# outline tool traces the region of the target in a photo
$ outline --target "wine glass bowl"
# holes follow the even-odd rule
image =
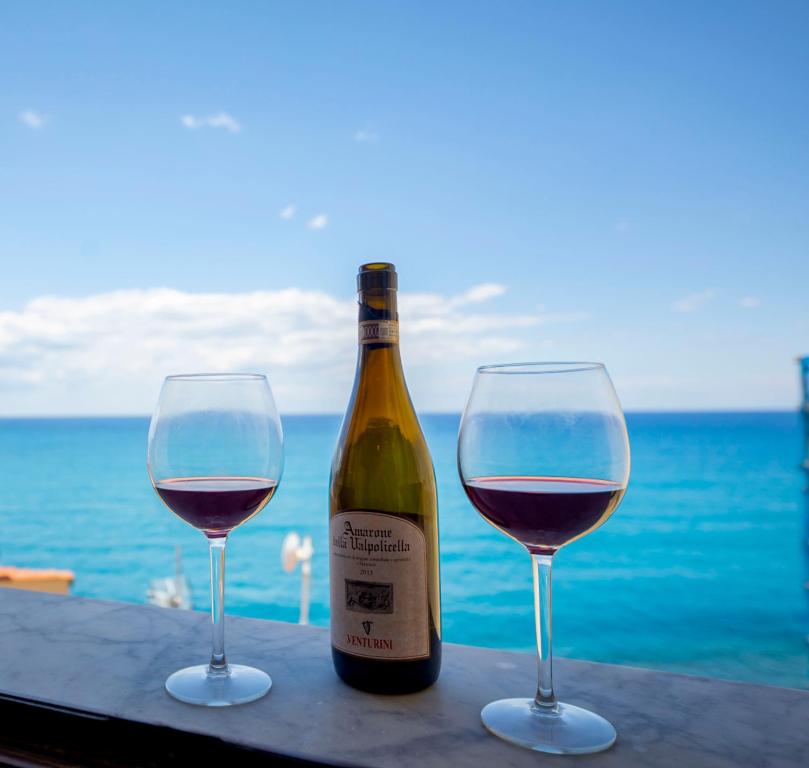
[[[527,363],[479,367],[461,423],[458,442],[458,469],[468,499],[487,522],[528,549],[533,561],[539,669],[538,691],[534,699],[512,699],[490,703],[482,712],[483,725],[500,737],[533,750],[557,753],[589,753],[608,748],[615,741],[615,729],[600,716],[556,700],[552,683],[551,628],[551,566],[553,555],[562,547],[601,527],[619,505],[628,484],[630,463],[628,439],[622,409],[605,367],[599,363]]]
[[[532,554],[552,555],[562,547],[593,531],[604,523],[619,504],[626,489],[618,483],[604,480],[566,477],[500,476],[483,476],[464,481],[464,488],[472,504],[489,523],[520,543]]]
[[[276,492],[283,470],[283,439],[280,421],[266,376],[258,374],[190,374],[166,377],[150,426],[147,465],[153,487],[166,506],[179,518],[201,531],[210,542],[213,648],[210,663],[177,671],[166,680],[167,691],[182,702],[212,706],[223,706],[251,701],[263,696],[271,687],[271,678],[261,670],[227,663],[224,648],[224,560],[227,535],[263,509]]]

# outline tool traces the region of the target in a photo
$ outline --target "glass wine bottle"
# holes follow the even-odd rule
[[[428,687],[439,677],[441,658],[440,590],[437,506],[434,470],[428,448],[407,390],[400,357],[397,305],[397,274],[393,263],[363,264],[358,275],[359,321],[359,351],[355,382],[333,460],[330,490],[330,559],[332,656],[337,673],[348,685],[376,693],[407,693]]]

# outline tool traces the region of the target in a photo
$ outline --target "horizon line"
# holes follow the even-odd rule
[[[684,415],[707,414],[726,414],[801,413],[803,409],[799,403],[794,408],[772,407],[667,409],[659,410],[651,408],[629,409],[624,410],[624,414]],[[0,420],[33,420],[56,419],[64,420],[97,419],[151,419],[151,414],[137,413],[80,413],[76,414],[62,413],[44,414],[38,413],[4,414],[0,413]],[[286,417],[342,417],[346,413],[334,411],[292,411],[280,415],[282,419]],[[425,410],[416,412],[420,416],[462,416],[462,410]]]

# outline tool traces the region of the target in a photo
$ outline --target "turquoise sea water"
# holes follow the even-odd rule
[[[809,688],[809,595],[802,585],[807,577],[805,477],[800,469],[802,434],[798,413],[701,414],[628,414],[633,460],[630,488],[620,508],[603,528],[558,554],[554,577],[554,641],[557,655]],[[144,468],[148,419],[0,419],[0,563],[22,566],[71,568],[77,575],[73,594],[142,603],[150,579],[173,574],[174,546],[181,545],[196,608],[205,609],[208,601],[207,547],[204,537],[168,513],[153,493]],[[520,547],[487,525],[469,505],[456,477],[455,454],[458,415],[426,415],[421,418],[436,465],[439,488],[444,631],[447,641],[528,650],[534,648],[530,559]],[[328,624],[327,490],[330,459],[340,421],[338,416],[294,416],[284,419],[287,456],[285,473],[279,492],[267,509],[232,535],[228,549],[227,611],[233,614],[296,621],[300,576],[284,574],[280,562],[281,540],[290,529],[314,538],[312,623]]]

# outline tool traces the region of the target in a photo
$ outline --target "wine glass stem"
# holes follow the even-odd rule
[[[209,538],[211,570],[211,607],[212,629],[212,653],[209,668],[209,674],[220,675],[229,673],[225,654],[224,641],[224,586],[226,537]]]
[[[557,702],[553,689],[552,670],[552,586],[551,582],[552,556],[548,555],[532,554],[533,568],[534,600],[538,658],[538,685],[535,700],[536,705],[546,710],[557,711]]]

